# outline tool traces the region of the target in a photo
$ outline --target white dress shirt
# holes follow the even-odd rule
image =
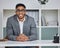
[[[23,21],[19,21],[19,19],[17,17],[19,24],[20,30],[20,34],[23,34],[23,26],[25,19],[25,17]]]

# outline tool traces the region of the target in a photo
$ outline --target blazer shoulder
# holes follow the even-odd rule
[[[7,19],[8,20],[13,20],[14,16],[12,16]]]

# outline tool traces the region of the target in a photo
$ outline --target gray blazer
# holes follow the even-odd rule
[[[15,16],[10,17],[7,19],[6,30],[8,39],[11,40],[16,41],[16,37],[19,36],[20,32],[19,23],[17,19],[17,15],[13,15]],[[33,18],[28,16],[27,14],[25,17],[26,20],[24,22],[23,29],[23,33],[27,36],[28,36],[30,41],[38,39],[37,38],[37,31],[35,22]]]

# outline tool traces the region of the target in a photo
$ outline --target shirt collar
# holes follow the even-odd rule
[[[25,16],[24,19],[22,22],[26,21],[25,20]],[[17,16],[17,20],[20,22],[18,18]]]

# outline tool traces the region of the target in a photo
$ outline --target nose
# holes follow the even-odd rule
[[[20,14],[22,14],[21,10],[19,13]]]

